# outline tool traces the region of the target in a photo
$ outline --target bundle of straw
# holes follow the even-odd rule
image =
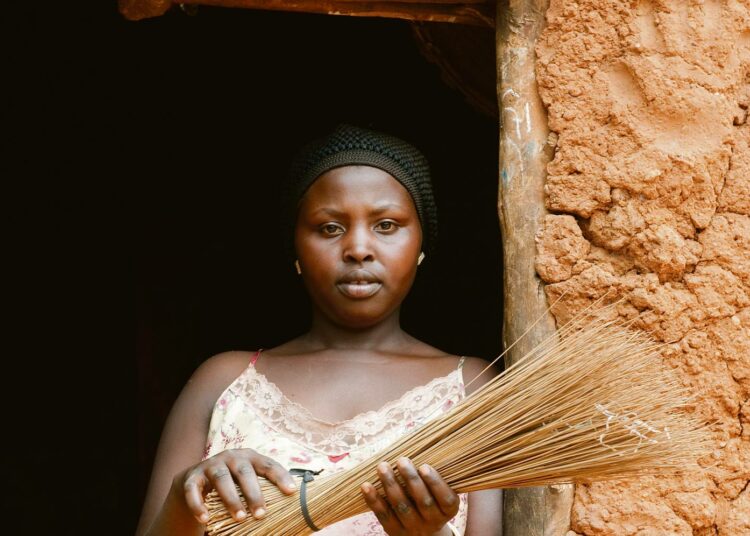
[[[393,465],[403,455],[418,465],[429,463],[457,493],[496,488],[535,486],[678,470],[690,465],[706,450],[706,438],[702,427],[682,411],[689,395],[658,357],[659,345],[643,334],[617,322],[603,319],[601,315],[581,315],[459,404],[452,411],[433,420],[351,470],[325,478],[318,477],[307,485],[307,506],[313,522],[320,528],[368,510],[359,490],[362,483],[376,477],[376,465],[383,460]],[[277,535],[302,535],[311,533],[301,513],[299,495],[286,496],[266,480],[259,479],[269,510],[265,518],[234,521],[214,491],[206,498],[209,511],[208,533],[212,536]],[[372,483],[382,495],[380,482]]]

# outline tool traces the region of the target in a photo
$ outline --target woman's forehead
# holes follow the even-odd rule
[[[388,201],[406,205],[413,208],[413,202],[410,195],[404,186],[387,172],[377,168],[365,165],[351,165],[332,169],[321,175],[310,187],[302,199],[303,203],[334,202],[380,203]]]

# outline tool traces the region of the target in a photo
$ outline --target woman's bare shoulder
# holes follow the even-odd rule
[[[204,361],[193,373],[185,388],[187,390],[200,392],[207,404],[213,404],[222,392],[239,377],[250,364],[254,353],[245,351],[229,351],[217,354]]]
[[[464,382],[466,385],[466,394],[470,395],[480,387],[496,376],[502,371],[495,365],[491,365],[489,361],[478,357],[467,356],[464,358],[463,373]]]
[[[244,351],[228,351],[214,355],[203,362],[196,370],[193,375],[194,378],[198,377],[205,381],[217,381],[236,378],[245,369],[250,365],[254,352]]]
[[[479,357],[452,354],[418,340],[420,347],[420,353],[425,357],[430,357],[440,362],[444,362],[447,368],[455,369],[463,359],[462,372],[463,378],[466,385],[466,395],[470,394],[501,372],[501,369],[495,365],[491,365],[489,361]]]

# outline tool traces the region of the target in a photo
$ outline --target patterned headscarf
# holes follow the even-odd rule
[[[289,225],[293,244],[294,225],[296,221],[298,204],[313,182],[324,173],[334,168],[350,165],[366,165],[378,168],[388,173],[403,185],[413,199],[423,232],[423,251],[429,255],[435,251],[437,236],[437,212],[427,160],[417,148],[401,139],[384,133],[346,124],[339,124],[332,133],[305,145],[293,159],[289,169],[285,199],[285,222]]]

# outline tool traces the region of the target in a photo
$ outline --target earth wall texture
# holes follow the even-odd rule
[[[638,480],[580,485],[576,488],[569,535],[750,535],[750,214],[750,125],[747,120],[750,103],[750,1],[690,1],[551,0],[546,27],[537,45],[537,76],[540,94],[546,107],[555,155],[549,165],[544,195],[549,213],[537,237],[536,268],[551,304],[564,290],[566,295],[552,310],[559,324],[608,291],[612,300],[624,298],[617,312],[668,344],[662,358],[696,394],[693,410],[712,424],[713,450],[700,465],[716,464],[727,472],[723,477],[701,469],[672,478],[647,477]]]

